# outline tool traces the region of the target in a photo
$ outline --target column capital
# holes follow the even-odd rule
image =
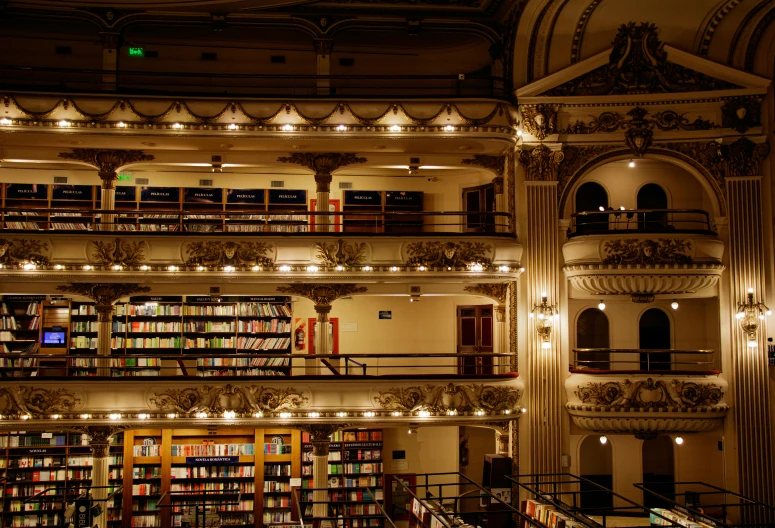
[[[150,287],[137,284],[121,283],[106,283],[102,284],[94,283],[73,283],[68,285],[63,285],[57,286],[57,290],[66,293],[81,295],[94,300],[98,307],[110,305],[112,310],[113,303],[122,297],[130,294],[148,292],[150,291]]]
[[[330,193],[330,185],[332,181],[332,176],[329,172],[329,174],[315,174],[316,190],[317,193]]]
[[[121,167],[131,163],[154,160],[155,156],[143,153],[143,151],[139,150],[105,149],[71,149],[71,151],[59,153],[60,158],[68,159],[85,163],[90,165],[98,169],[98,175],[101,179],[103,183],[103,188],[108,189],[114,188],[117,175],[117,170]]]
[[[504,194],[504,179],[502,176],[498,176],[494,178],[493,178],[492,182],[494,186],[494,190],[496,195],[500,195]]]
[[[116,32],[100,32],[99,35],[101,43],[104,49],[118,49],[121,41],[121,34]]]
[[[327,456],[329,451],[330,441],[330,436],[337,431],[347,426],[348,425],[332,424],[312,424],[299,427],[302,431],[307,432],[310,436],[310,442],[313,446],[313,456]]]
[[[501,184],[506,160],[506,156],[482,155],[477,154],[472,158],[466,158],[462,160],[463,164],[477,166],[487,169],[495,173],[497,177],[501,177]]]
[[[746,137],[742,137],[727,147],[727,178],[756,176],[761,174],[761,162],[766,158],[770,151],[769,145],[766,141],[761,143],[755,143]]]
[[[92,449],[92,456],[95,458],[103,458],[107,457],[109,453],[110,437],[116,433],[125,429],[119,426],[87,426],[76,429],[80,432],[90,435],[89,444]]]
[[[368,288],[357,286],[354,284],[292,284],[288,286],[280,286],[276,288],[278,292],[306,297],[314,302],[316,306],[328,306],[330,311],[330,306],[333,301],[344,296],[366,292]]]
[[[505,304],[508,287],[508,283],[484,283],[467,286],[464,289],[465,291],[482,295],[492,298],[498,301],[499,304]]]
[[[283,163],[297,164],[314,171],[316,178],[326,176],[330,177],[332,172],[347,165],[364,163],[368,160],[364,157],[359,157],[353,153],[311,153],[293,153],[287,157],[278,157],[277,161]]]
[[[334,40],[329,38],[317,38],[313,40],[316,54],[324,56],[330,55],[332,51],[334,43]]]
[[[521,150],[519,157],[519,162],[526,168],[528,181],[557,181],[558,173],[558,168],[564,159],[564,153],[560,150],[553,150],[542,143],[530,150]]]

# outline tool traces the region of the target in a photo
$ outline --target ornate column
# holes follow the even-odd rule
[[[731,305],[729,311],[731,328],[732,386],[734,393],[733,414],[737,436],[738,475],[741,495],[768,504],[775,504],[775,493],[772,434],[766,340],[766,331],[762,324],[757,333],[758,347],[748,347],[748,339],[735,316],[737,306]],[[765,281],[767,276],[765,267],[770,255],[768,247],[772,240],[765,240],[762,212],[768,210],[763,207],[761,163],[770,151],[767,143],[755,144],[745,137],[730,145],[726,153],[727,163],[726,187],[729,230],[729,252],[730,292],[732,304],[745,301],[748,288],[753,288],[755,300],[766,298]],[[775,522],[775,519],[757,518],[753,511],[748,518],[743,518],[744,522],[765,525]]]
[[[494,211],[500,213],[507,212],[507,205],[506,196],[504,190],[504,172],[506,161],[506,156],[479,155],[475,155],[474,158],[467,158],[462,160],[464,164],[478,166],[492,171],[495,175],[492,181],[495,193],[495,198]],[[496,232],[509,232],[509,222],[499,217],[496,221]]]
[[[527,304],[530,308],[541,303],[542,294],[546,294],[550,304],[556,304],[559,294],[558,190],[557,169],[564,155],[541,144],[530,151],[521,151],[520,162],[526,170],[526,182],[527,226],[525,243],[527,282]],[[528,328],[527,373],[528,414],[526,418],[530,421],[528,440],[528,451],[531,455],[531,467],[527,470],[532,473],[561,473],[562,436],[561,429],[564,410],[561,403],[564,395],[563,375],[558,324],[550,335],[551,348],[542,348],[542,340],[530,323]]]
[[[317,190],[317,201],[316,212],[327,213],[329,209],[330,186],[332,181],[332,172],[347,165],[365,163],[367,159],[351,153],[294,153],[287,157],[279,157],[278,162],[298,164],[314,171]],[[328,232],[332,230],[330,217],[326,215],[318,215],[315,222],[316,226],[316,232]]]
[[[508,334],[506,322],[506,300],[508,288],[508,283],[485,283],[465,287],[464,290],[470,292],[486,296],[496,300],[498,304],[494,306],[494,312],[495,318],[493,328],[493,353],[497,354],[508,353],[509,348],[508,343]],[[505,361],[504,358],[498,358],[496,364],[501,365],[497,372],[504,373],[511,371],[511,361]]]
[[[102,184],[100,210],[111,211],[115,209],[115,186],[117,179],[117,170],[125,165],[142,161],[149,161],[156,158],[152,155],[148,155],[138,150],[71,149],[73,151],[60,153],[59,157],[82,162],[97,168]],[[100,230],[107,231],[114,231],[115,214],[102,214],[100,224]]]
[[[316,84],[317,95],[328,95],[331,93],[330,84],[330,79],[326,78],[331,74],[331,59],[330,57],[334,43],[333,39],[328,39],[322,38],[320,39],[314,39],[314,44],[316,55],[316,71],[318,76],[325,76],[325,78],[318,77]]]
[[[312,454],[313,458],[313,518],[320,518],[328,516],[328,510],[326,502],[328,499],[328,458],[330,443],[330,436],[343,426],[331,424],[316,424],[301,427],[301,429],[310,434],[310,440],[313,446]]]
[[[111,343],[113,304],[120,298],[131,294],[150,291],[150,287],[133,284],[108,284],[74,283],[69,285],[56,287],[58,291],[85,296],[95,301],[98,315],[97,346],[97,376],[110,376],[110,367]]]
[[[329,314],[331,310],[331,303],[338,298],[367,291],[367,287],[359,287],[353,284],[293,284],[289,286],[281,286],[277,288],[278,292],[305,297],[313,301],[317,317],[315,329],[315,353],[322,355],[328,355],[332,353],[328,337],[330,330]]]
[[[103,72],[117,72],[118,57],[121,37],[119,33],[105,32],[99,33],[103,51],[103,57],[102,66]],[[116,86],[116,73],[103,73],[103,89],[108,90],[115,90]]]
[[[106,499],[109,494],[107,486],[109,485],[109,448],[110,438],[117,430],[117,428],[104,426],[89,426],[80,430],[90,436],[89,444],[92,450],[91,493],[92,502],[91,506],[99,505],[102,511],[99,515],[93,518],[92,525],[101,528],[106,528],[108,515],[107,513],[108,505]]]

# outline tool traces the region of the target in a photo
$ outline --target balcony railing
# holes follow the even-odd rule
[[[484,378],[507,378],[516,376],[511,367],[512,355],[492,353],[468,354],[349,354],[329,355],[249,354],[219,353],[215,348],[211,353],[188,353],[176,350],[169,354],[161,352],[123,354],[106,357],[92,354],[30,354],[20,353],[0,354],[0,380],[26,377],[49,378],[118,378],[143,380],[152,377],[187,379],[195,378],[220,379],[295,379],[321,376],[339,379],[384,379],[477,377]]]
[[[468,235],[484,234],[510,237],[511,214],[491,211],[486,213],[458,211],[446,212],[317,212],[297,210],[273,211],[239,210],[224,212],[187,211],[159,209],[149,210],[91,210],[71,208],[31,208],[0,208],[0,223],[3,231],[25,232],[32,231],[80,232],[87,231],[120,231],[124,233],[141,232],[144,236],[156,233],[171,234],[190,234],[215,233],[236,236],[261,233],[289,235],[310,233],[323,234],[321,224],[327,224],[329,234],[337,236],[352,234],[356,236],[375,235],[393,236],[430,234],[437,235],[464,233]]]
[[[716,235],[709,213],[703,210],[693,209],[643,209],[613,210],[609,209],[604,211],[588,211],[571,214],[571,221],[568,231],[568,238],[577,236],[595,234],[655,233],[682,233]]]
[[[149,71],[121,71],[8,66],[0,66],[0,90],[68,93],[104,93],[134,95],[198,95],[238,97],[343,97],[352,98],[407,97],[417,98],[428,97],[494,98],[508,100],[510,96],[504,88],[504,78],[481,75],[467,75],[461,79],[457,74],[443,75],[331,75],[299,74],[295,75]]]
[[[573,348],[572,372],[582,372],[588,374],[618,372],[638,373],[643,372],[688,372],[700,374],[716,373],[717,367],[715,354],[713,350],[687,350],[621,349],[582,348]]]

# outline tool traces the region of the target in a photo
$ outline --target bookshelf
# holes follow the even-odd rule
[[[223,189],[217,188],[183,188],[183,209],[186,213],[183,218],[185,230],[191,232],[223,232],[223,218],[221,214],[224,209],[223,199],[224,197]]]
[[[423,217],[420,213],[423,211],[423,192],[397,191],[385,191],[385,224],[384,231],[387,233],[396,233],[415,232],[422,231]],[[416,213],[418,214],[392,214],[390,213]]]
[[[45,296],[23,295],[5,295],[0,306],[0,344],[2,344],[2,352],[6,354],[13,352],[31,352],[35,345],[39,344],[40,338],[40,329],[42,306]]]
[[[373,233],[382,232],[383,226],[382,218],[376,214],[381,213],[383,209],[383,202],[382,193],[379,191],[345,190],[344,193],[343,217],[343,232],[354,232]],[[369,215],[357,214],[359,213],[375,213]]]
[[[265,190],[252,189],[226,189],[226,197],[225,212],[244,213],[227,216],[224,223],[224,230],[228,232],[261,232],[265,231],[267,221],[266,208],[266,194]]]
[[[49,199],[49,186],[40,184],[27,184],[5,183],[3,187],[3,207],[19,210],[4,213],[4,228],[14,230],[37,230],[46,228],[47,216],[33,210],[39,208],[47,208]]]
[[[162,527],[162,510],[157,506],[162,494],[162,465],[163,453],[162,446],[163,436],[161,430],[138,430],[125,433],[125,440],[131,448],[130,464],[126,464],[127,451],[125,449],[125,464],[124,497],[128,497],[132,500],[124,500],[122,515],[124,519],[130,519],[130,527]],[[130,488],[132,493],[127,493]]]
[[[91,230],[94,223],[94,217],[92,212],[96,207],[95,198],[95,187],[90,185],[63,185],[53,184],[51,191],[51,200],[49,206],[52,209],[82,210],[78,212],[69,211],[65,212],[53,212],[49,214],[50,230]]]
[[[268,216],[267,226],[266,230],[270,232],[306,232],[309,230],[307,214],[303,214],[307,212],[307,190],[302,190],[270,189],[268,192],[268,212],[276,213]]]
[[[117,186],[115,190],[114,205],[114,209],[118,211],[126,211],[118,213],[114,219],[117,225],[116,231],[134,231],[138,230],[138,223],[136,213],[130,213],[130,211],[138,211],[138,202],[137,187],[133,186]],[[101,205],[101,201],[98,195],[97,204],[98,209]]]
[[[236,349],[236,328],[237,302],[232,298],[215,298],[207,296],[188,296],[183,307],[183,330],[184,352],[201,354],[213,349],[223,353],[234,353]]]
[[[96,355],[97,349],[97,331],[98,323],[96,310],[93,303],[69,302],[70,318],[69,353],[78,355],[91,354]],[[97,375],[95,360],[91,358],[76,357],[78,358],[68,358],[69,373],[74,376],[93,376]]]

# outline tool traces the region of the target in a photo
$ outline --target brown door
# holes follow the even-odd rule
[[[493,354],[493,305],[476,305],[474,306],[460,306],[457,310],[457,352],[460,357],[459,362],[459,375],[487,375],[493,373],[493,363],[492,358],[481,354]]]
[[[482,214],[471,214],[475,213],[495,212],[495,192],[494,183],[481,186],[464,188],[462,194],[463,208],[467,215],[463,222],[465,232],[491,232],[495,230],[495,219],[492,215]]]

